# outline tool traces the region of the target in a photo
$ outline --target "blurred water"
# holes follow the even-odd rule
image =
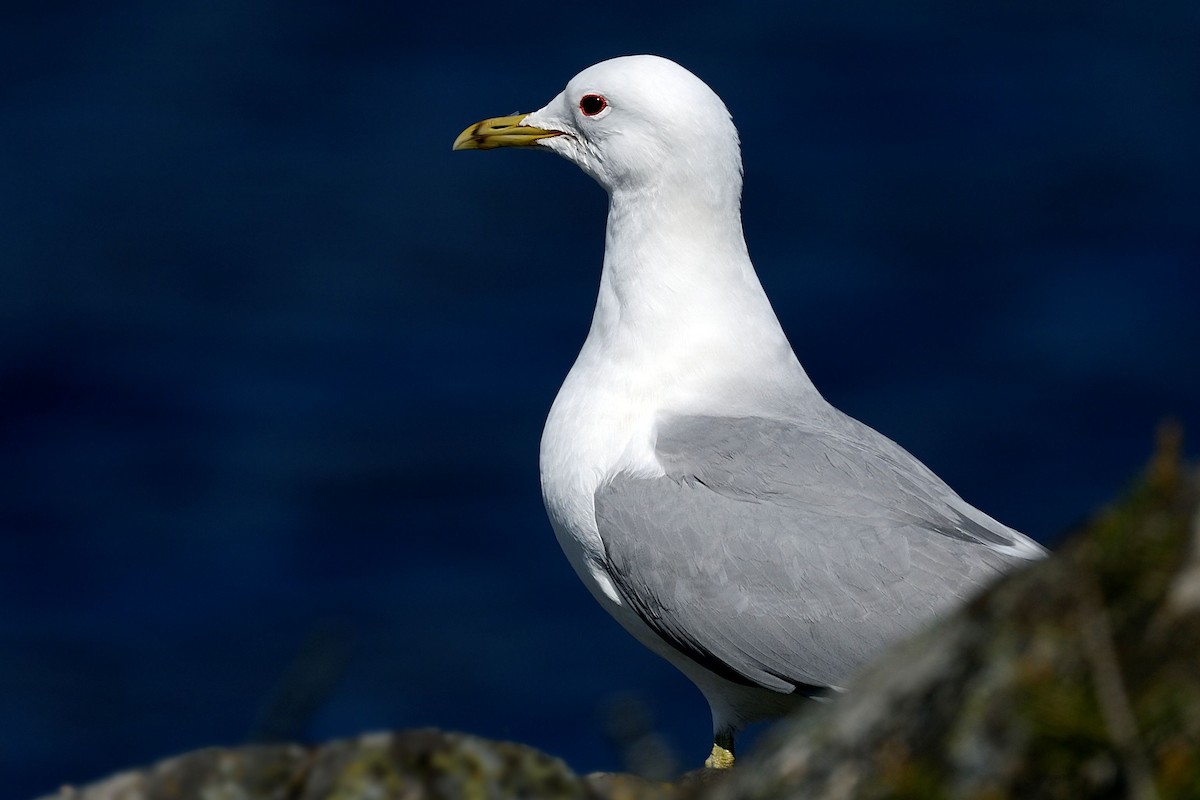
[[[696,3],[684,18],[642,3],[517,9],[472,2],[416,9],[384,2],[125,2],[9,4],[0,31],[0,578],[0,783],[21,797],[198,746],[239,742],[283,728],[309,739],[429,724],[531,742],[586,770],[618,767],[619,749],[604,739],[606,705],[640,697],[685,766],[707,753],[707,708],[692,686],[630,639],[592,603],[560,555],[541,508],[535,463],[541,422],[587,328],[602,249],[604,194],[570,166],[548,155],[449,153],[450,141],[470,121],[543,105],[579,68],[622,52],[660,52],[707,79],[732,109],[746,152],[746,235],[763,280],[804,364],[829,399],[904,444],[984,510],[1048,542],[1119,487],[1147,454],[1154,424],[1168,413],[1200,431],[1198,285],[1200,17],[1193,4],[1008,3],[997,9],[942,2],[799,5]]]

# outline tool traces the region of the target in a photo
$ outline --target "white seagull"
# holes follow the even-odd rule
[[[732,765],[735,733],[749,722],[780,715],[803,699],[835,690],[888,645],[967,599],[1003,572],[1046,553],[1037,543],[972,507],[908,452],[881,434],[832,407],[815,388],[789,345],[748,257],[741,222],[742,167],[737,132],[722,101],[707,85],[671,60],[643,54],[604,61],[577,74],[559,95],[535,113],[483,120],[461,133],[453,149],[536,147],[557,152],[599,182],[610,198],[602,273],[591,329],[548,414],[540,450],[541,487],[548,515],[565,555],[595,598],[638,640],[681,670],[704,693],[712,711],[714,744],[707,766]]]

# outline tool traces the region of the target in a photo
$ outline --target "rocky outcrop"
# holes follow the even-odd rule
[[[436,731],[370,735],[309,748],[287,745],[202,750],[80,788],[61,789],[54,800],[163,800],[167,798],[306,800],[310,798],[707,798],[976,798],[1200,797],[1200,473],[1185,470],[1179,459],[1179,436],[1167,429],[1151,466],[1122,499],[1098,514],[1050,558],[1010,576],[943,623],[895,648],[851,683],[845,695],[784,721],[729,775],[695,772],[669,785],[625,775],[578,776],[560,761],[525,746]]]
[[[79,789],[67,787],[52,797],[56,800],[373,800],[379,799],[430,800],[469,798],[610,798],[616,800],[662,797],[667,788],[630,775],[601,775],[580,778],[559,760],[524,745],[432,730],[368,734],[311,748],[289,745],[268,745],[205,749],[169,759],[143,770],[129,771]]]

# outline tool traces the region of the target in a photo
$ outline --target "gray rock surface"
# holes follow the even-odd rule
[[[417,730],[392,733],[380,733],[329,742],[313,748],[288,745],[204,749],[163,761],[148,768],[121,773],[81,788],[63,787],[52,800],[348,800],[494,798],[610,798],[614,800],[662,797],[668,788],[630,775],[577,776],[561,761],[524,745],[434,730]]]

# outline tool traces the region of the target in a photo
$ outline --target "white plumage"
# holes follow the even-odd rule
[[[604,262],[591,330],[547,417],[541,448],[541,479],[546,508],[562,549],[592,594],[635,637],[680,668],[703,691],[714,713],[713,765],[731,764],[733,733],[751,720],[780,713],[801,698],[838,685],[888,643],[920,626],[1014,563],[1043,555],[1040,546],[971,507],[901,447],[827,405],[797,361],[756,276],[743,239],[740,212],[742,177],[737,132],[723,103],[704,83],[669,59],[632,55],[607,61],[582,71],[546,107],[526,116],[486,120],[464,131],[455,149],[534,145],[556,151],[596,179],[610,195]]]

